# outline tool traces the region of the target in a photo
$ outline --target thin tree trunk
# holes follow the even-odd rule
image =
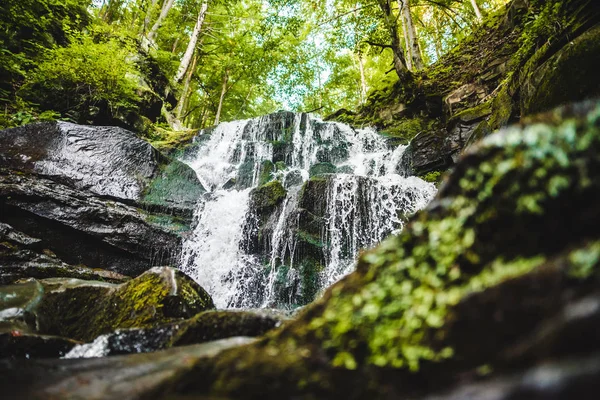
[[[361,105],[365,103],[368,89],[367,86],[362,56],[359,52],[357,55],[358,64],[360,75],[360,84],[361,82],[360,91],[360,97],[361,101],[360,103]]]
[[[177,73],[175,79],[176,82],[180,82],[183,78],[188,68],[195,50],[196,46],[202,27],[203,21],[204,21],[207,9],[207,4],[206,2],[201,5],[201,8],[193,31],[185,53],[182,59]]]
[[[192,76],[197,62],[198,57],[196,54],[193,59],[191,67],[186,75],[183,88],[181,97],[177,105],[176,116],[180,121],[186,101],[189,94],[189,89]]]
[[[172,51],[171,51],[173,55],[175,53],[179,43],[180,38],[178,37],[177,37],[174,42],[172,47]]]
[[[146,10],[146,14],[144,20],[142,30],[142,35],[145,34],[148,28],[152,14],[155,8],[158,1],[159,0],[152,0],[150,7]]]
[[[402,25],[402,29],[404,37],[404,41],[406,53],[406,58],[405,56],[407,67],[409,70],[413,70],[411,50],[411,46],[409,45],[409,41],[407,23],[405,18],[403,14],[401,13],[401,17],[400,17]],[[398,1],[399,5],[400,8],[401,6],[400,1]]]
[[[405,58],[398,35],[397,28],[396,17],[393,15],[390,0],[378,0],[378,3],[383,13],[384,23],[390,35],[391,41],[391,47],[393,54],[393,60],[394,68],[400,80],[403,81],[410,76],[410,72],[407,68]]]
[[[409,0],[398,0],[399,7],[403,17],[403,21],[405,25],[408,38],[407,47],[410,47],[410,56],[412,60],[412,65],[414,70],[421,70],[423,67],[423,62],[421,54],[421,51],[415,26],[413,22],[411,13],[410,9]]]
[[[147,37],[148,45],[154,42],[158,29],[161,27],[165,19],[173,5],[175,0],[166,0],[157,19],[155,23],[152,27]]]
[[[471,0],[471,3],[476,15],[478,20],[481,21],[483,18],[482,14],[478,5],[477,4],[476,0]]]
[[[227,85],[229,76],[229,72],[227,69],[224,74],[223,79],[222,89],[219,101],[217,112],[215,116],[215,118],[214,125],[218,125],[220,120],[220,116],[222,109],[223,102],[225,95],[227,91]]]

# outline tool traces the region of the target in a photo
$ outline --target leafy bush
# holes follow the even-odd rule
[[[48,51],[44,59],[30,75],[20,92],[24,99],[38,103],[43,110],[55,110],[78,122],[87,122],[100,114],[113,115],[133,108],[138,98],[136,91],[140,77],[132,55],[136,53],[132,47],[117,38],[110,38],[103,42],[96,42],[89,36],[83,36],[66,47],[58,47]]]

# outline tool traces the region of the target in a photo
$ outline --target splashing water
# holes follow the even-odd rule
[[[250,120],[223,123],[213,129],[201,132],[197,139],[197,151],[184,159],[195,171],[208,192],[200,202],[196,211],[195,228],[184,244],[180,268],[200,283],[212,296],[217,308],[290,307],[310,302],[318,292],[352,271],[359,250],[372,247],[388,235],[400,231],[407,216],[424,207],[435,196],[435,186],[416,177],[407,177],[401,166],[405,146],[390,146],[385,138],[373,129],[356,129],[340,123],[322,121],[307,114],[280,112]],[[286,188],[285,198],[258,208],[255,188],[272,180],[279,180]]]

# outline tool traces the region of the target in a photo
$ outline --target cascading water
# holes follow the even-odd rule
[[[322,121],[307,114],[280,112],[255,119],[220,124],[215,128],[203,131],[197,136],[195,151],[190,151],[184,160],[193,168],[208,192],[200,202],[195,216],[196,226],[184,245],[180,268],[194,278],[212,295],[217,307],[292,307],[312,301],[317,293],[351,271],[359,251],[374,246],[386,236],[401,229],[406,216],[424,207],[436,193],[435,186],[416,177],[405,177],[401,161],[405,146],[390,146],[385,138],[372,129],[354,129],[344,124]]]

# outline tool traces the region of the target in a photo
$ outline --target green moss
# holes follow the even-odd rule
[[[438,184],[441,182],[443,175],[443,171],[432,171],[418,177],[428,182]]]
[[[187,165],[179,161],[174,160],[167,164],[162,166],[158,176],[148,185],[141,202],[148,207],[169,208],[192,207],[201,195],[206,192],[198,180],[194,171]]]
[[[119,285],[81,281],[59,281],[53,280],[45,281],[46,293],[36,312],[40,330],[46,333],[59,335],[85,341],[90,341],[102,334],[121,328],[148,327],[188,317],[204,310],[214,308],[213,302],[203,289],[179,272],[171,269],[161,269],[155,268],[126,283]]]
[[[600,26],[585,33],[576,39],[569,42],[556,54],[535,69],[531,65],[530,71],[523,84],[526,88],[522,101],[522,114],[529,114],[544,111],[567,102],[583,100],[600,94],[600,80],[595,66],[600,65]]]
[[[515,106],[509,90],[509,83],[511,79],[509,76],[505,82],[497,95],[491,103],[491,109],[492,113],[487,125],[489,130],[492,131],[507,125],[510,122],[513,115]]]
[[[273,179],[273,171],[274,173],[276,167],[275,166],[270,160],[266,160],[262,162],[260,170],[259,181],[259,185],[263,185],[267,183]]]
[[[492,113],[492,102],[488,101],[462,111],[458,113],[452,117],[452,121],[457,121],[470,122],[486,117]]]
[[[254,208],[257,209],[268,209],[272,208],[281,202],[287,196],[287,192],[280,181],[276,180],[267,183],[253,190],[251,195]]]

